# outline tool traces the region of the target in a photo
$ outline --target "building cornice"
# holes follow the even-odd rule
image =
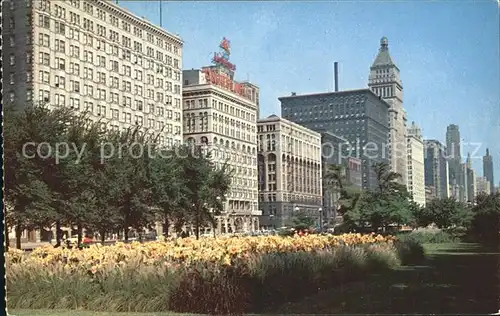
[[[253,110],[257,110],[257,104],[248,99],[243,98],[232,92],[223,89],[211,84],[201,84],[197,85],[189,85],[183,87],[183,96],[184,98],[197,95],[196,94],[202,93],[210,95],[210,94],[215,95],[228,100],[228,101],[239,104],[243,106],[250,106]]]
[[[171,33],[153,24],[149,21],[141,17],[139,17],[125,8],[119,6],[111,1],[95,0],[90,0],[93,4],[112,12],[131,23],[156,35],[162,37],[166,39],[172,43],[182,46],[184,43],[180,36]]]

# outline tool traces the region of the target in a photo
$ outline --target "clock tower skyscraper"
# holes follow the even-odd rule
[[[407,115],[403,105],[403,87],[400,75],[400,70],[394,62],[389,52],[388,38],[384,37],[380,41],[380,46],[378,54],[370,68],[370,72],[368,85],[371,90],[390,105],[389,114],[389,125],[390,131],[388,137],[388,142],[385,152],[390,163],[391,171],[399,173],[402,176],[400,180],[402,184],[407,185],[408,164],[407,161]]]

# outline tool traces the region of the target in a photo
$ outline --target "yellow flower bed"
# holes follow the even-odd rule
[[[178,239],[174,241],[164,242],[159,241],[144,243],[133,242],[129,244],[119,243],[109,246],[93,245],[82,250],[76,249],[55,248],[51,246],[41,247],[25,254],[21,251],[14,249],[9,250],[7,257],[8,266],[22,265],[24,267],[30,266],[36,268],[50,267],[70,272],[78,270],[94,273],[101,271],[108,271],[125,266],[149,266],[162,265],[173,268],[200,262],[205,262],[226,265],[230,265],[238,258],[244,258],[265,253],[313,251],[335,248],[341,245],[355,245],[379,243],[391,244],[396,238],[377,235],[346,234],[338,236],[329,236],[315,235],[287,237],[273,236],[246,237],[230,238],[225,237],[215,238],[204,238],[197,240],[192,238]]]

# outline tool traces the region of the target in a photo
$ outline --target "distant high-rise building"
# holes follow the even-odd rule
[[[468,153],[466,163],[466,177],[467,197],[467,201],[471,203],[475,201],[475,198],[477,194],[476,177],[475,171],[472,167],[472,162],[471,158],[470,153]]]
[[[362,165],[362,182],[363,188],[376,188],[378,184],[375,173],[372,167],[376,162],[388,162],[386,153],[389,131],[388,125],[389,109],[389,104],[369,89],[356,90],[300,95],[294,93],[290,96],[279,98],[284,118],[318,132],[328,131],[347,140],[347,144],[342,149],[343,154],[361,159]]]
[[[413,197],[414,201],[424,207],[426,202],[425,185],[425,177],[424,154],[424,144],[421,129],[413,121],[412,124],[408,129],[408,141],[407,145],[408,159],[408,166],[407,187],[409,192]]]
[[[449,197],[449,181],[448,183],[449,175],[448,162],[445,156],[446,149],[438,140],[424,140],[424,147],[425,155],[424,153],[425,177],[425,186],[434,187],[435,196],[439,198],[445,198]]]
[[[380,46],[378,54],[370,68],[369,81],[368,86],[373,92],[384,100],[390,105],[389,116],[389,126],[390,130],[389,137],[390,145],[388,147],[391,170],[402,175],[400,182],[407,186],[407,131],[406,126],[407,116],[403,104],[403,85],[400,76],[400,70],[394,62],[389,52],[388,43],[388,39],[384,36],[380,42]]]
[[[459,189],[459,200],[462,202],[467,202],[468,200],[468,195],[467,174],[467,164],[465,163],[460,163],[459,168],[459,174],[458,172],[459,178],[459,182],[461,185]]]
[[[483,158],[483,176],[491,183],[492,187],[492,193],[494,193],[494,177],[493,158],[489,153],[489,149],[487,147],[486,151],[486,155]]]
[[[482,194],[480,193],[486,194],[490,194],[492,193],[491,189],[492,189],[490,182],[488,181],[486,177],[477,177],[476,180],[476,188],[477,194]]]
[[[462,173],[463,169],[461,167],[462,160],[461,151],[461,142],[460,135],[459,126],[454,124],[450,124],[447,128],[446,137],[446,155],[448,160],[449,168],[449,182],[451,191],[451,195],[458,200],[462,201],[466,201],[464,192],[465,188],[464,176]]]
[[[449,172],[450,179],[450,183],[453,183],[453,181],[458,179],[459,166],[462,161],[461,156],[460,137],[459,126],[452,124],[447,127],[446,138],[446,153],[449,163],[450,174]]]

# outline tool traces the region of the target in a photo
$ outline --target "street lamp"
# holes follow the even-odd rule
[[[274,215],[273,214],[269,214],[269,217],[270,223],[274,222],[273,221]],[[274,224],[271,224],[272,227],[274,230]]]
[[[215,239],[216,236],[215,220],[215,210],[213,209],[212,208],[213,212],[212,214],[214,222],[213,223],[213,233]],[[221,197],[219,196],[217,196],[216,199],[219,204],[221,200]]]
[[[322,219],[322,210],[321,206],[318,210],[319,214],[319,219],[320,221],[319,226],[320,232],[321,234],[323,229],[322,228],[323,224]]]

